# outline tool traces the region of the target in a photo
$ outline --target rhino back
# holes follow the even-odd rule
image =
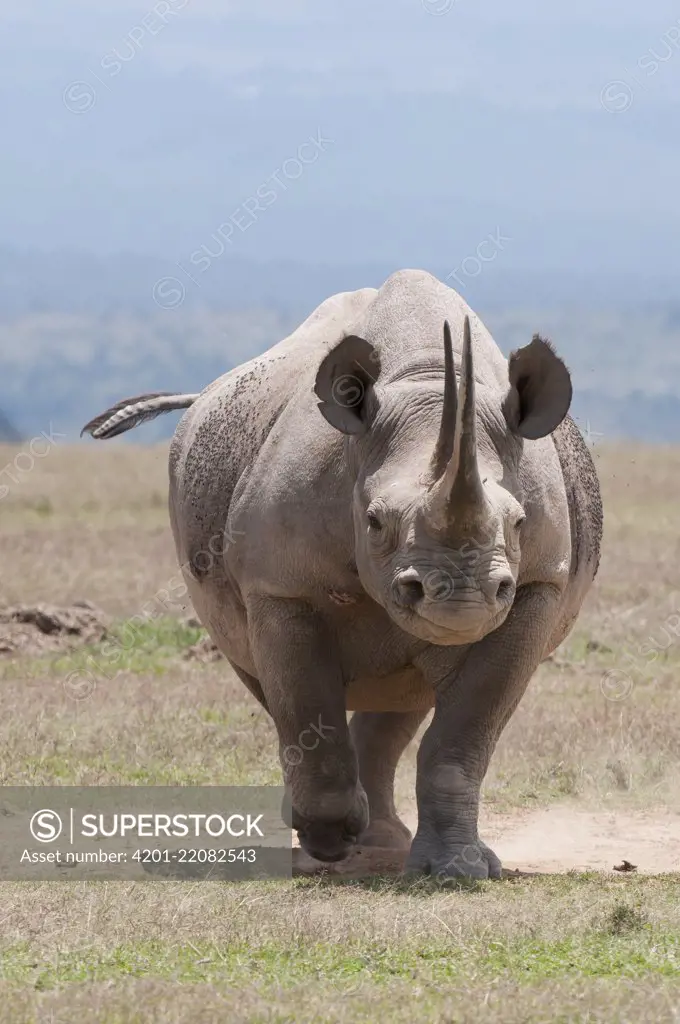
[[[383,384],[423,367],[434,366],[443,374],[443,323],[449,320],[454,351],[459,367],[462,353],[464,318],[468,316],[471,323],[475,355],[475,374],[479,382],[503,395],[508,388],[507,361],[483,322],[461,295],[426,271],[407,269],[392,274],[382,286],[366,310],[363,323],[363,336],[378,348],[381,360],[381,377]]]

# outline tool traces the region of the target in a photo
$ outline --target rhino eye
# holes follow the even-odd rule
[[[383,525],[381,521],[375,512],[369,511],[367,514],[367,520],[369,528],[377,532],[381,530]]]

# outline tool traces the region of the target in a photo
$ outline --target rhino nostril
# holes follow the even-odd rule
[[[515,587],[514,579],[511,577],[507,577],[499,581],[495,596],[496,603],[505,604],[509,602],[514,595]]]
[[[397,581],[396,588],[397,600],[403,606],[408,608],[412,607],[420,601],[424,595],[423,587],[420,580],[412,579],[403,579]]]

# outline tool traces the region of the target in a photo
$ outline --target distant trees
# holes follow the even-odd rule
[[[181,305],[177,309],[143,312],[120,308],[98,313],[45,311],[2,316],[0,302],[0,441],[21,441],[17,423],[28,437],[53,429],[75,442],[81,428],[91,417],[125,396],[156,390],[198,391],[224,372],[272,346],[296,327],[310,310],[294,313],[276,305],[222,310]],[[680,308],[672,303],[644,310],[543,308],[525,309],[514,306],[478,311],[504,353],[525,344],[537,330],[552,340],[570,368],[574,383],[573,413],[598,440],[629,437],[650,441],[680,442]],[[172,435],[178,414],[153,421],[131,435],[129,443],[149,443]]]

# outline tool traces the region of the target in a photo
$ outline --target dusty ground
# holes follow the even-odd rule
[[[625,860],[642,874],[680,873],[680,812],[661,809],[634,813],[610,810],[589,811],[576,806],[561,804],[534,811],[520,810],[504,814],[482,813],[480,827],[484,838],[498,854],[508,874],[515,872],[538,874],[596,871],[613,873]],[[334,876],[360,877],[373,871],[383,874],[400,872],[403,862],[382,850],[361,849],[346,861],[329,869]],[[329,872],[328,867],[301,856],[299,863],[300,873]],[[417,826],[416,807],[402,807],[399,812],[413,833]]]
[[[539,875],[449,892],[392,880],[335,882],[317,878],[258,885],[110,884],[0,884],[0,1022],[45,1021],[346,1021],[389,1019],[395,1021],[679,1020],[680,922],[676,874],[680,868],[680,532],[678,522],[680,450],[605,447],[596,451],[606,505],[605,548],[601,572],[574,634],[538,673],[499,745],[485,785],[482,833],[510,866]],[[9,645],[0,655],[0,783],[253,784],[280,781],[271,722],[222,662],[186,655],[202,638],[186,616],[165,510],[165,447],[91,446],[54,448],[0,498],[0,607],[93,603],[114,633],[124,635],[133,616],[146,622],[121,659],[101,640],[77,651],[78,639],[52,650]],[[399,767],[397,802],[410,825],[414,824],[414,744]],[[610,870],[625,858],[639,867],[634,874],[618,874]],[[18,450],[0,447],[0,465],[11,464]]]
[[[639,871],[648,874],[680,872],[680,814],[676,811],[653,811],[634,814],[611,811],[591,812],[562,806],[546,808],[540,811],[489,818],[485,832],[507,868],[544,872],[583,871],[587,870],[610,871],[625,860],[636,866]]]

